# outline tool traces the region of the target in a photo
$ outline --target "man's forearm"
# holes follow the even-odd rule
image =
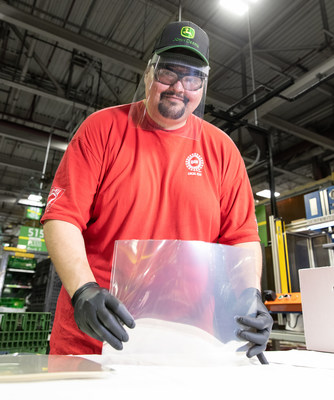
[[[49,254],[57,272],[65,288],[70,296],[72,297],[76,290],[85,283],[95,281],[95,279],[88,262],[86,254],[84,241],[80,230],[74,225],[65,221],[55,220],[47,220],[44,224],[44,231],[45,241]]]

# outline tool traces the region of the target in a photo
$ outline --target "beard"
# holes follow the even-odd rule
[[[158,105],[158,109],[161,115],[165,118],[176,120],[180,118],[185,114],[186,106],[189,101],[189,99],[172,91],[167,91],[160,94],[160,101]],[[173,100],[166,98],[169,96],[174,96],[179,97],[183,101],[183,105],[178,102],[174,102]]]

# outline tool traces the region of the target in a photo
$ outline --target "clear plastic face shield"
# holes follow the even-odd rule
[[[149,62],[145,72],[137,89],[129,113],[129,117],[134,124],[144,129],[150,130],[156,128],[168,131],[173,131],[181,136],[185,136],[191,139],[199,140],[202,128],[209,68],[204,62],[197,58],[179,53],[164,52],[161,56],[155,54]]]
[[[236,315],[256,316],[256,255],[251,249],[197,241],[167,240],[117,240],[115,244],[111,277],[110,292],[125,305],[136,321],[136,327],[129,333],[130,341],[126,343],[122,352],[112,349],[110,345],[104,344],[102,354],[111,356],[113,361],[125,362],[170,365],[175,363],[194,366],[197,362],[201,365],[220,365],[247,362],[246,352],[250,344],[236,336],[236,332],[240,327],[235,319]]]

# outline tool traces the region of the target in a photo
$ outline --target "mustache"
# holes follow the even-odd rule
[[[160,96],[160,100],[161,100],[168,96],[174,96],[179,98],[183,101],[185,105],[189,102],[189,99],[185,96],[182,94],[172,91],[164,91],[166,92],[162,92]]]

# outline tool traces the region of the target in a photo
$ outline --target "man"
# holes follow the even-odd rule
[[[167,25],[156,44],[144,75],[145,99],[131,104],[101,110],[89,116],[83,123],[68,147],[56,173],[43,219],[46,245],[63,285],[59,298],[50,342],[51,354],[77,354],[100,353],[104,340],[119,350],[129,338],[123,324],[132,329],[136,324],[125,306],[109,293],[112,257],[115,240],[130,239],[165,239],[198,240],[245,247],[254,250],[257,256],[257,289],[260,289],[261,265],[262,260],[251,189],[243,161],[233,141],[220,130],[202,119],[209,68],[208,60],[209,40],[205,32],[192,22],[182,21]],[[269,337],[272,321],[259,296],[257,317],[252,319],[240,317],[239,322],[254,328],[258,332],[249,332],[242,327],[239,336],[253,343],[247,355],[251,357],[263,350]]]

